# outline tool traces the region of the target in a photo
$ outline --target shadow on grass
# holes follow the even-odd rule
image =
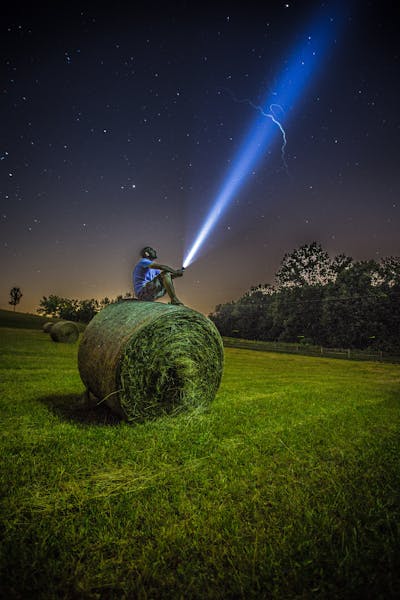
[[[107,425],[112,426],[119,425],[121,421],[104,403],[97,406],[93,403],[89,401],[81,394],[67,394],[69,395],[55,396],[57,395],[39,398],[39,401],[45,405],[57,416],[64,420],[84,425]]]

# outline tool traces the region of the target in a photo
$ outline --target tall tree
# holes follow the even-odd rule
[[[307,285],[323,285],[336,280],[337,275],[351,264],[352,259],[343,255],[339,255],[332,259],[330,258],[328,253],[322,247],[320,243],[314,241],[310,244],[306,244],[284,255],[280,268],[276,274],[277,286],[279,288],[297,287]]]
[[[10,299],[9,304],[13,306],[13,309],[15,313],[15,308],[17,304],[19,304],[21,299],[23,295],[21,289],[18,287],[14,286],[10,291]]]

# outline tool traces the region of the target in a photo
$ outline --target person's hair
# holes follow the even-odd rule
[[[156,252],[152,247],[148,246],[145,246],[140,252],[141,257],[145,259],[146,253],[152,254],[150,253],[154,253],[156,256]]]

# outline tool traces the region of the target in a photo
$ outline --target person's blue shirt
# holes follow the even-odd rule
[[[142,258],[136,265],[133,272],[133,280],[134,290],[137,297],[140,291],[146,283],[154,279],[161,271],[157,269],[148,268],[153,261],[146,258]]]

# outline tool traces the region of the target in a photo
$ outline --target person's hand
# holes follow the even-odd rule
[[[175,277],[179,277],[183,276],[184,272],[184,268],[183,268],[176,270],[175,274],[177,276]]]

